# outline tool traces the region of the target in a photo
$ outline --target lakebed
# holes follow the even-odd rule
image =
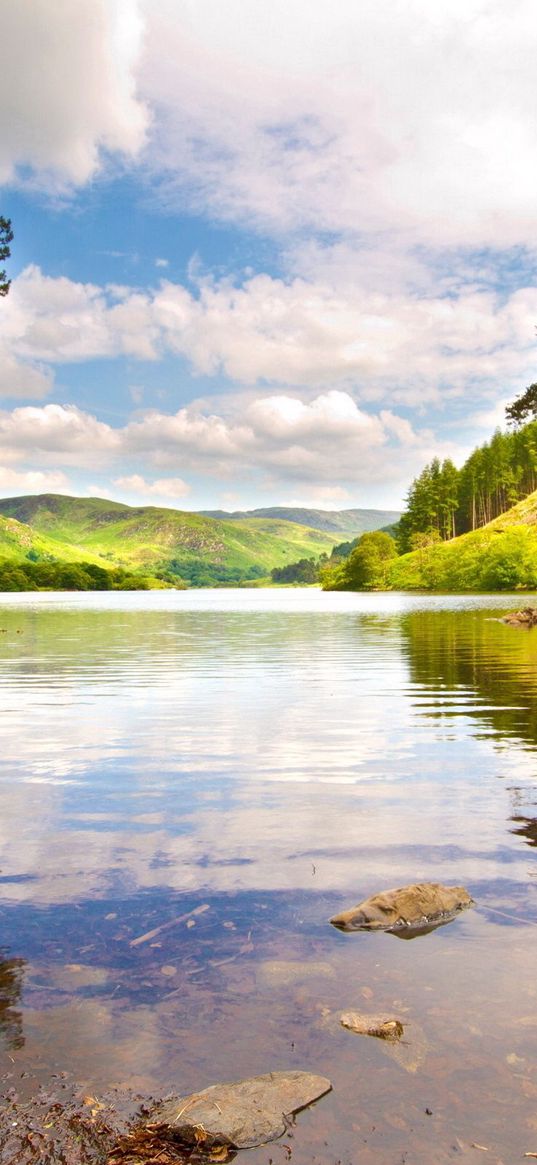
[[[67,1072],[94,1099],[115,1087],[148,1096],[202,1089],[213,1083],[278,1070],[304,1069],[330,1078],[334,1091],[300,1117],[282,1141],[240,1154],[245,1163],[277,1161],[427,1165],[454,1160],[512,1161],[537,1148],[537,629],[509,628],[499,617],[520,604],[520,596],[439,596],[328,594],[309,589],[3,596],[0,611],[0,713],[2,718],[0,919],[2,927],[0,979],[1,1064],[5,1092]],[[477,905],[446,926],[408,942],[389,934],[339,934],[327,920],[378,890],[420,880],[466,885]],[[344,1030],[340,1014],[353,1010],[393,1013],[406,1027],[398,1049]]]

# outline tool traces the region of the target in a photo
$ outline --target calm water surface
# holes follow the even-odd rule
[[[300,1118],[287,1140],[294,1164],[439,1165],[445,1161],[514,1161],[537,1148],[537,634],[507,626],[498,617],[521,600],[511,596],[449,598],[238,590],[150,594],[3,596],[0,611],[1,836],[0,879],[0,1069],[5,1073],[69,1071],[95,1092],[116,1083],[149,1092],[191,1091],[220,1080],[295,1066],[319,1072],[332,1079],[333,1093]],[[419,879],[466,885],[478,905],[448,926],[408,943],[386,934],[340,934],[326,920],[373,892]],[[388,1011],[408,1024],[400,1049],[348,1033],[338,1023],[343,1010]],[[245,1165],[288,1160],[283,1142],[241,1155]]]

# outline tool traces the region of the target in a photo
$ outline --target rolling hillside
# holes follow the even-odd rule
[[[271,569],[304,557],[317,557],[323,552],[329,553],[334,543],[333,534],[286,521],[262,518],[223,521],[188,512],[152,507],[137,508],[97,498],[75,498],[62,495],[47,494],[0,499],[0,513],[14,531],[21,522],[27,534],[12,537],[13,549],[0,547],[0,553],[7,557],[24,555],[22,545],[27,538],[29,551],[35,539],[35,551],[69,561],[83,560],[152,573],[162,571],[197,584],[254,579],[269,574]]]

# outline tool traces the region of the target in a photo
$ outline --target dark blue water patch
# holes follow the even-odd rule
[[[168,823],[164,826],[160,824],[138,821],[124,817],[119,824],[115,816],[109,817],[104,816],[99,819],[94,817],[90,820],[85,820],[83,816],[79,817],[65,817],[62,822],[62,828],[67,831],[101,833],[116,833],[120,828],[122,833],[135,834],[150,834],[164,829],[169,836],[189,836],[195,832],[195,826],[186,819],[178,822]],[[124,852],[128,852],[128,848],[124,846]]]
[[[337,894],[318,891],[233,891],[215,894],[188,894],[150,889],[124,896],[111,895],[100,899],[86,899],[76,903],[41,906],[30,903],[3,903],[0,907],[0,924],[4,942],[27,959],[41,957],[44,949],[72,957],[67,961],[76,962],[75,956],[86,949],[90,941],[105,949],[116,943],[128,962],[134,957],[129,951],[144,951],[146,943],[139,943],[134,949],[128,945],[156,927],[183,940],[200,936],[214,938],[215,930],[227,922],[246,933],[256,927],[263,929],[274,924],[282,933],[289,932],[298,914],[313,911],[321,926],[325,927],[328,916],[339,899]],[[196,922],[192,930],[175,921],[184,916]],[[206,910],[194,914],[200,906],[207,906]],[[225,933],[217,941],[225,941]],[[114,948],[114,963],[117,952]]]
[[[215,859],[213,855],[206,854],[193,861],[194,865],[201,868],[218,867],[244,867],[256,864],[254,859],[248,858],[235,857],[227,859]]]
[[[176,859],[161,852],[156,852],[150,860],[148,868],[151,870],[161,869],[174,868],[176,864]]]
[[[117,818],[130,829],[144,824],[132,819],[138,815],[163,814],[168,818],[157,826],[173,835],[190,831],[189,817],[201,807],[205,809],[208,796],[214,809],[228,810],[242,803],[242,781],[238,780],[236,772],[216,767],[204,770],[183,768],[179,764],[173,769],[157,769],[145,762],[143,774],[132,768],[132,762],[114,758],[108,764],[86,769],[83,781],[64,786],[62,797],[62,829],[83,828],[86,823],[78,815],[95,814],[103,819],[88,823],[98,829],[117,829]],[[273,804],[278,795],[276,791],[260,786],[257,801],[260,806]]]
[[[334,933],[327,922],[336,905],[334,896],[312,892],[291,896],[287,892],[265,893],[251,891],[216,895],[202,899],[198,896],[146,892],[132,896],[39,908],[30,904],[4,905],[0,910],[0,923],[8,957],[27,969],[21,972],[23,1004],[35,1010],[49,1010],[72,998],[112,997],[130,1006],[151,1005],[168,996],[182,979],[216,990],[221,966],[240,959],[241,969],[261,959],[294,951],[296,958],[314,957],[314,947],[332,949]],[[96,972],[98,981],[77,983],[77,974],[88,969]],[[166,978],[171,964],[176,980]],[[72,978],[65,984],[66,972]]]
[[[2,875],[0,873],[0,885],[5,884],[21,884],[39,881],[39,875],[35,874]]]

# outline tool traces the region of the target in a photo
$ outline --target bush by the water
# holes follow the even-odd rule
[[[231,567],[218,563],[207,561],[191,559],[173,559],[166,563],[165,569],[159,570],[158,577],[175,586],[182,584],[196,588],[205,587],[233,587],[245,582],[253,582],[266,576],[267,572],[263,567],[255,565],[246,568],[238,567]]]
[[[391,536],[383,531],[366,532],[359,538],[355,547],[347,558],[335,568],[327,567],[322,576],[323,590],[377,590],[390,589],[390,568],[397,556],[396,544]]]
[[[313,584],[319,581],[319,575],[320,565],[318,561],[313,558],[303,558],[296,562],[288,564],[282,567],[273,568],[271,572],[271,578],[274,583],[285,584]],[[326,554],[323,559],[326,561]]]
[[[8,560],[0,563],[0,591],[79,590],[146,590],[164,585],[158,579],[130,572],[120,568],[106,569],[95,564],[85,562],[75,563],[68,563],[44,561],[26,561],[15,563]]]

